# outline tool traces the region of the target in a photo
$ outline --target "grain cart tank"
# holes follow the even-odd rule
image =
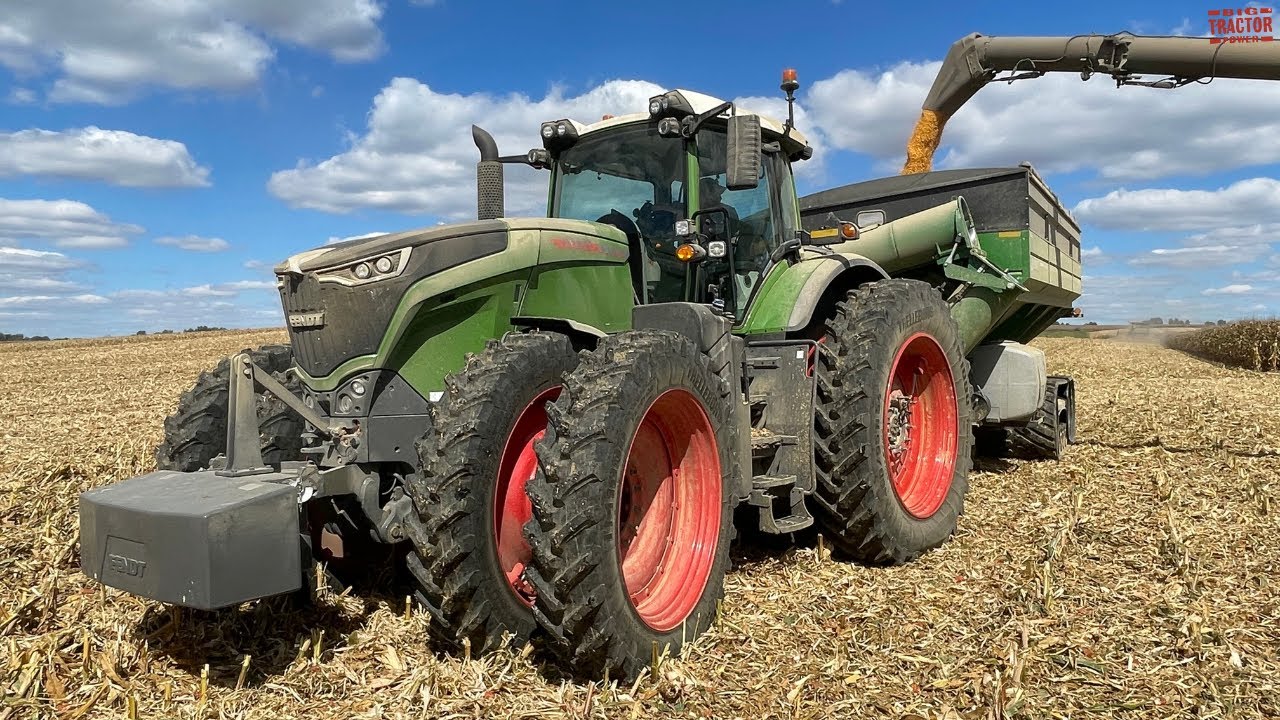
[[[953,263],[963,244],[932,246],[923,241],[911,246],[904,239],[938,237],[938,232],[920,232],[932,224],[950,222],[949,214],[966,210],[971,216],[977,246],[969,249],[978,265],[1005,273],[1009,281],[1003,287],[962,284],[952,312],[961,329],[972,367],[971,381],[980,396],[979,406],[985,408],[984,424],[994,427],[1012,427],[1021,434],[1043,420],[1044,402],[1055,411],[1060,403],[1062,432],[1042,433],[1027,441],[1053,456],[1061,452],[1061,443],[1074,439],[1074,385],[1067,378],[1047,378],[1042,352],[1024,345],[1060,319],[1076,314],[1071,305],[1081,294],[1081,236],[1079,224],[1029,164],[1014,167],[947,170],[889,177],[857,183],[812,194],[799,199],[803,226],[816,233],[839,217],[869,228],[846,247],[876,262],[892,274],[934,282],[965,277]]]

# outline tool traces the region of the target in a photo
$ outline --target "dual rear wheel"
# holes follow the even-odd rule
[[[691,342],[675,334],[636,332],[610,337],[580,359],[565,336],[545,333],[512,334],[491,343],[448,380],[445,395],[433,410],[433,428],[417,445],[423,474],[409,485],[420,522],[409,533],[415,551],[406,558],[420,602],[432,614],[432,632],[449,646],[488,650],[508,642],[524,644],[541,626],[554,650],[571,658],[579,670],[632,674],[648,663],[653,642],[677,652],[683,638],[694,638],[710,625],[721,592],[732,529],[729,496],[728,389]]]

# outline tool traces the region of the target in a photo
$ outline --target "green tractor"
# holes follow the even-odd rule
[[[1029,168],[930,174],[865,183],[797,199],[791,166],[813,155],[793,121],[766,119],[705,95],[679,90],[652,97],[646,112],[582,124],[566,118],[541,124],[542,148],[501,158],[491,137],[477,127],[478,221],[339,243],[298,254],[275,268],[291,344],[239,353],[199,380],[166,422],[157,471],[81,495],[83,572],[105,584],[164,602],[211,610],[302,589],[312,560],[333,568],[366,562],[372,546],[404,544],[408,578],[440,641],[480,651],[545,635],[545,645],[581,675],[635,676],[659,648],[677,653],[716,617],[736,525],[783,536],[814,526],[845,556],[876,564],[904,563],[948,540],[962,511],[975,430],[1050,437],[1039,445],[1056,453],[1074,428],[1071,381],[1046,377],[1043,354],[1022,344],[1066,313],[1079,293],[1079,229]],[[503,218],[503,163],[523,163],[550,171],[547,218]],[[798,83],[783,75],[789,104]]]

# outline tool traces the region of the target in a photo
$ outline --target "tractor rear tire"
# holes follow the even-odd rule
[[[177,409],[164,422],[164,439],[155,452],[158,469],[191,472],[207,468],[213,458],[226,452],[230,367],[230,358],[225,358],[211,371],[202,372],[193,387],[181,396]],[[256,402],[263,460],[265,464],[277,467],[284,461],[300,460],[303,441],[304,421],[278,398],[264,391],[257,394]],[[292,350],[288,345],[271,345],[252,350],[246,349],[255,365],[271,373],[275,379],[292,391],[301,392],[301,382],[286,372],[293,364]]]
[[[968,366],[955,322],[940,294],[925,282],[889,278],[851,290],[826,321],[817,366],[818,389],[815,434],[817,489],[811,498],[816,519],[840,552],[873,565],[905,563],[942,544],[953,534],[963,507],[974,439]]]
[[[721,597],[733,532],[734,432],[728,383],[714,372],[708,357],[683,335],[663,331],[634,331],[608,337],[566,379],[563,394],[549,410],[546,436],[536,447],[541,469],[527,487],[534,513],[525,533],[535,554],[528,576],[537,590],[533,613],[548,637],[547,647],[579,676],[599,678],[603,674],[630,681],[650,665],[654,651],[676,654],[711,626]]]
[[[419,603],[430,612],[432,635],[450,649],[459,650],[467,640],[475,652],[491,651],[508,641],[517,646],[527,643],[536,626],[530,607],[532,589],[522,577],[531,552],[523,537],[523,526],[530,516],[524,486],[538,465],[532,446],[546,428],[546,404],[559,395],[563,376],[577,365],[577,354],[566,335],[536,332],[526,334],[509,333],[500,340],[490,340],[483,351],[469,358],[464,368],[446,378],[444,396],[432,408],[433,428],[416,443],[422,477],[408,485],[420,524],[408,533],[415,549],[406,558]]]

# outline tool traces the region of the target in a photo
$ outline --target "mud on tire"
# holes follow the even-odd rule
[[[676,654],[712,624],[729,562],[728,552],[733,533],[734,430],[730,418],[730,388],[711,368],[709,360],[687,338],[671,332],[637,331],[607,337],[566,379],[562,396],[550,409],[546,436],[536,447],[541,469],[527,485],[534,516],[524,531],[535,554],[528,576],[538,590],[533,613],[548,637],[548,648],[579,676],[633,678],[648,666],[654,647]]]
[[[210,460],[226,451],[226,441],[230,370],[230,358],[225,358],[211,371],[202,372],[193,387],[181,396],[177,409],[164,421],[164,439],[155,452],[158,469],[190,472],[209,467]],[[278,467],[281,462],[301,459],[303,420],[277,398],[264,391],[257,394],[256,402],[263,460],[266,464]],[[285,372],[292,366],[292,353],[289,345],[271,345],[252,350],[246,349],[257,366],[271,373],[275,379],[292,391],[301,392],[301,382]]]
[[[558,395],[562,376],[577,365],[577,356],[567,336],[536,332],[525,334],[509,333],[500,340],[490,340],[483,351],[469,358],[464,368],[446,379],[445,395],[433,407],[433,429],[416,443],[422,475],[408,486],[420,523],[409,532],[415,550],[406,557],[418,600],[432,616],[432,635],[455,650],[467,639],[476,653],[498,647],[506,635],[517,645],[526,643],[535,627],[519,565],[529,562],[521,528],[529,516],[522,483],[537,465],[530,445],[545,426],[545,403]]]
[[[818,380],[815,438],[817,490],[810,498],[816,519],[838,549],[855,559],[878,564],[903,563],[941,544],[952,535],[963,508],[973,444],[971,397],[968,382],[969,373],[956,324],[940,295],[928,284],[915,280],[893,279],[868,284],[851,291],[826,321],[816,365]],[[954,385],[954,438],[944,438],[944,446],[955,446],[952,472],[945,473],[945,462],[927,497],[896,489],[891,449],[890,397],[897,362],[918,342],[934,351],[940,363],[943,356]],[[925,427],[930,418],[916,416],[915,425]]]

